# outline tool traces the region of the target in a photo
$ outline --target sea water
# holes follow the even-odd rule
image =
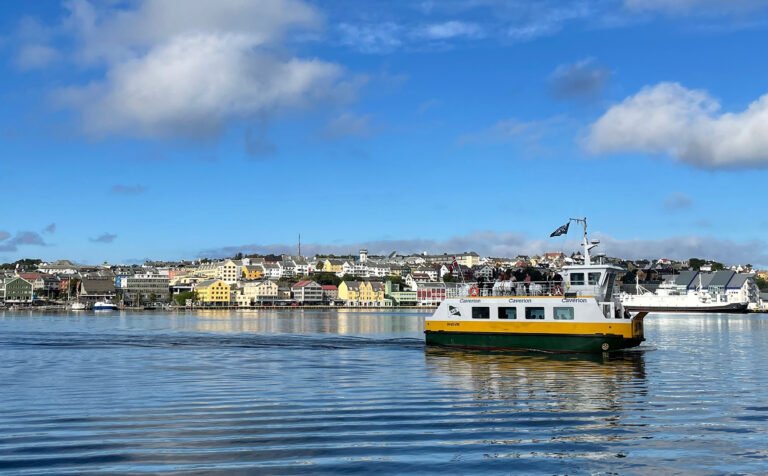
[[[282,311],[74,314],[0,313],[0,471],[17,474],[149,473],[164,472],[275,474],[765,474],[768,470],[768,315],[649,315],[645,321],[646,342],[640,347],[620,354],[588,356],[476,352],[423,347],[423,313],[412,311],[286,310]]]

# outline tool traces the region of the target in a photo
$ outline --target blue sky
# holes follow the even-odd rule
[[[707,256],[725,261],[768,265],[768,219],[762,211],[768,152],[768,63],[762,60],[768,39],[768,7],[764,1],[662,0],[516,2],[491,0],[389,1],[220,0],[52,1],[0,3],[0,95],[0,178],[5,204],[0,221],[0,262],[26,257],[118,262],[220,256],[231,252],[293,252],[299,232],[306,252],[354,252],[363,245],[375,252],[464,251],[498,255],[573,249],[575,237],[548,239],[548,234],[569,217],[586,216],[609,254],[636,258]]]

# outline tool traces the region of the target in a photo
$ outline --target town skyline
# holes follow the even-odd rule
[[[570,217],[589,217],[591,237],[602,240],[604,253],[629,259],[705,257],[725,263],[748,263],[768,269],[768,220],[756,211],[768,164],[768,98],[764,80],[768,65],[756,60],[768,38],[768,7],[760,2],[633,0],[518,3],[497,1],[375,2],[358,9],[353,2],[149,0],[110,2],[42,0],[0,4],[3,110],[0,114],[0,187],[15,205],[5,207],[0,222],[0,263],[27,257],[90,263],[193,259],[245,253],[294,253],[299,232],[306,254],[352,252],[365,247],[373,253],[457,252],[474,250],[485,256],[578,250],[576,234],[550,239],[548,235]]]

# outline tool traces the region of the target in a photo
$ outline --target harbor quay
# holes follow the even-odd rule
[[[546,252],[540,255],[505,257],[482,256],[475,252],[371,255],[362,248],[358,253],[344,256],[320,255],[309,257],[298,255],[236,255],[229,258],[166,262],[148,261],[141,265],[122,265],[118,264],[86,265],[66,260],[47,262],[33,258],[4,264],[0,272],[0,307],[48,310],[122,309],[126,310],[340,308],[369,309],[402,308],[434,308],[447,299],[468,296],[472,293],[483,296],[504,295],[558,295],[581,283],[563,282],[562,267],[583,263],[583,253]],[[620,267],[617,279],[625,306],[642,310],[658,301],[668,311],[683,305],[684,295],[688,307],[708,302],[711,306],[757,312],[765,310],[768,297],[768,271],[756,269],[750,265],[726,264],[695,258],[679,262],[665,258],[630,260],[600,255],[594,258]]]

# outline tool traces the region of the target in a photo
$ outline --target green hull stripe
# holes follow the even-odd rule
[[[568,335],[534,334],[472,333],[445,332],[426,332],[426,345],[434,345],[469,348],[486,349],[535,350],[550,352],[562,352],[589,353],[619,350],[637,346],[641,344],[641,339],[629,338],[613,335]]]

